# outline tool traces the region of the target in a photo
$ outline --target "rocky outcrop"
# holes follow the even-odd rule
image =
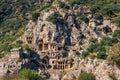
[[[61,50],[67,51],[68,56],[64,58],[70,59],[73,58],[74,60],[74,64],[70,71],[69,71],[63,76],[63,80],[67,78],[67,79],[71,80],[78,77],[79,74],[83,71],[85,71],[89,73],[93,73],[96,77],[97,80],[111,80],[109,76],[109,73],[111,73],[111,70],[114,74],[113,68],[114,70],[114,66],[110,64],[105,60],[91,59],[90,58],[86,59],[77,58],[75,53],[76,53],[77,50],[80,54],[87,49],[90,44],[89,40],[92,38],[94,38],[98,40],[96,41],[100,41],[102,37],[102,36],[109,35],[108,33],[114,32],[117,28],[114,24],[110,23],[110,20],[98,20],[94,19],[92,15],[92,11],[88,10],[84,11],[84,15],[89,19],[89,22],[88,23],[84,23],[86,22],[80,20],[76,15],[79,11],[78,9],[81,9],[81,7],[77,5],[73,5],[73,7],[72,8],[74,9],[75,13],[71,13],[72,9],[71,10],[67,12],[63,10],[54,9],[49,9],[46,11],[41,12],[42,15],[39,18],[37,22],[37,24],[34,24],[34,28],[31,30],[33,34],[33,41],[30,42],[34,42],[30,44],[36,47],[33,48],[36,48],[38,52],[41,51],[40,53],[44,52],[45,55],[47,51],[43,51],[42,52],[43,46],[41,49],[37,49],[36,45],[37,46],[39,46],[39,47],[45,44],[53,44],[56,46],[58,46],[58,48],[53,48],[54,50],[52,53],[53,53],[57,54],[54,51],[58,51],[57,53],[58,53],[62,54],[59,49],[62,48],[64,48]],[[61,19],[59,20],[64,20],[63,24],[62,21],[59,21],[55,23],[50,22],[52,21],[47,21],[47,18],[52,14],[53,14],[56,13],[61,16],[60,17]],[[115,68],[115,73],[117,76],[118,80],[119,80],[119,69]],[[56,60],[55,58],[53,59],[50,58],[51,62],[50,62],[52,65],[52,61]],[[50,55],[54,55],[55,54],[51,54],[50,51],[51,49],[48,48],[49,53]],[[55,78],[60,76],[55,75],[57,76],[51,75]],[[26,31],[30,29],[31,25],[30,27],[29,25]],[[80,42],[83,42],[83,44],[80,44]],[[40,44],[43,43],[42,45]],[[53,16],[55,17],[57,16]],[[56,19],[58,18],[54,18]]]
[[[88,73],[92,73],[96,76],[96,80],[111,80],[110,76],[108,75],[114,73],[117,79],[118,80],[120,79],[119,75],[120,77],[120,70],[111,64],[110,64],[106,61],[105,60],[91,59],[90,58],[86,59],[81,59],[79,58],[77,62],[75,64],[72,70],[66,73],[67,74],[63,76],[63,80],[66,79],[70,79],[70,80],[74,79],[78,77],[80,73],[84,71]],[[69,74],[70,78],[68,76]]]
[[[52,78],[59,80],[62,78],[62,80],[69,79],[67,80],[72,80],[78,77],[80,73],[84,71],[88,73],[92,73],[96,76],[96,80],[111,80],[109,73],[114,73],[117,79],[120,80],[120,70],[115,66],[109,63],[105,60],[94,59],[86,58],[84,59],[77,55],[77,52],[80,56],[84,50],[85,52],[86,50],[91,43],[89,40],[92,38],[94,38],[99,42],[103,36],[107,36],[105,35],[111,36],[111,34],[107,34],[113,32],[117,29],[116,25],[110,22],[110,20],[100,20],[94,19],[92,10],[86,10],[88,9],[83,10],[85,6],[81,7],[80,5],[76,4],[69,6],[69,10],[66,11],[60,8],[60,6],[54,2],[52,6],[48,9],[41,12],[39,13],[41,14],[37,21],[38,22],[33,22],[31,19],[26,26],[24,37],[23,41],[27,44],[28,44],[31,49],[31,50],[36,51],[39,58],[39,59],[33,56],[29,55],[29,58],[35,61],[39,61],[40,62],[39,75],[41,76],[45,76],[44,73],[48,74],[47,73],[47,70],[58,70],[58,72],[62,70],[65,71],[64,75],[57,73],[50,73]],[[4,74],[8,72],[8,70],[11,72],[17,70],[19,70],[23,64],[28,61],[19,62],[12,60],[14,59],[10,59],[7,61],[1,61],[0,69],[0,73]],[[81,11],[88,20],[88,22],[83,21],[80,19],[81,13],[80,15]],[[48,5],[48,3],[52,0],[47,0],[46,1],[43,5],[45,6],[40,6],[38,2],[35,4],[42,8]],[[30,62],[26,65],[30,67],[32,66],[36,66],[33,62]],[[20,58],[19,54],[14,54],[11,56],[13,57],[17,57],[18,60]],[[17,50],[15,49],[14,48],[13,52]],[[46,20],[49,18],[50,16],[50,20]],[[67,0],[62,0],[63,2]],[[42,3],[41,1],[40,4],[42,4]],[[54,14],[56,15],[51,15]]]

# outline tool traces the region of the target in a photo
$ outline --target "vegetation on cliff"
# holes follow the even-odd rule
[[[36,21],[39,16],[39,12],[44,9],[50,6],[54,0],[49,0],[49,3],[46,4],[46,6],[44,0],[43,2],[39,0],[0,0],[0,52],[5,51],[10,51],[11,47],[12,49],[14,45],[15,46],[14,44],[10,44],[14,41],[24,33],[25,27],[28,21],[31,19],[34,21]]]
[[[79,75],[78,80],[96,80],[94,74],[90,73],[82,72],[84,73],[82,73]]]
[[[39,77],[37,72],[33,70],[28,69],[24,69],[22,70],[18,73],[18,77],[22,80],[39,80]]]

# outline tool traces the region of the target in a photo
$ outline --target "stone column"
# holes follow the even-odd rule
[[[59,66],[58,65],[58,61],[57,64],[57,70]]]
[[[44,43],[42,43],[42,51],[44,51]]]
[[[64,70],[65,68],[65,62],[64,64]]]
[[[70,69],[70,62],[68,65],[68,69]]]
[[[62,65],[62,69],[64,69],[64,65],[63,64],[65,62],[62,62],[61,66]]]
[[[64,61],[62,64],[63,70],[64,68]]]
[[[50,44],[48,44],[48,50],[50,50]]]

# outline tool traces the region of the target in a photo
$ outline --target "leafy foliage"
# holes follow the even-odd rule
[[[0,58],[4,57],[4,54],[0,54]]]
[[[19,78],[23,80],[39,80],[39,77],[37,72],[33,70],[28,69],[25,69],[21,70],[18,74]]]
[[[88,73],[84,72],[79,75],[78,80],[96,80],[94,75],[92,73]]]
[[[51,14],[49,17],[48,15],[47,21],[51,22],[55,24],[58,22],[60,23],[64,23],[64,21],[61,17],[61,15],[57,13],[55,13]]]
[[[89,20],[86,16],[81,13],[78,15],[80,19],[81,20],[87,23],[89,22]]]
[[[79,56],[80,56],[80,52],[78,51],[76,51],[76,55]]]
[[[33,21],[37,21],[37,20],[40,15],[40,13],[36,13],[32,14],[32,19]]]
[[[64,9],[68,9],[70,7],[68,5],[61,1],[59,1],[59,6]]]
[[[105,47],[100,44],[91,44],[88,49],[88,51],[92,53],[95,52],[102,52],[100,51],[106,52],[106,51]]]
[[[113,63],[117,65],[118,68],[120,68],[120,47],[118,42],[117,44],[115,44],[111,47],[111,51],[109,51],[109,54],[107,58],[108,60],[113,62]]]
[[[88,51],[83,51],[82,54],[83,57],[87,57],[89,55]]]
[[[97,0],[99,1],[93,0],[69,0],[68,4],[69,3],[71,5],[75,4],[79,4],[87,6],[89,8],[91,8],[92,12],[93,12],[95,17],[97,18],[95,19],[101,19],[102,17],[103,16],[113,20],[114,22],[120,26],[120,21],[119,17],[120,17],[119,13],[120,11],[120,6],[119,8],[120,4],[119,5],[120,1],[120,0],[103,0],[105,1],[101,0]]]
[[[103,16],[100,14],[95,14],[94,17],[94,19],[101,20],[103,20]]]
[[[92,37],[93,38],[90,38],[89,42],[91,42],[96,43],[97,41],[97,39]]]
[[[101,51],[101,52],[98,53],[97,56],[98,59],[106,59],[107,56],[106,53],[105,53]]]
[[[27,13],[31,15],[30,16],[32,15],[32,19],[35,21],[36,21],[39,15],[37,11],[41,11],[40,10],[50,6],[54,0],[49,0],[49,4],[48,2],[45,6],[44,4],[44,0],[43,2],[41,1],[40,3],[40,0],[0,0],[0,51],[9,51],[10,48],[14,46],[11,43],[13,42],[24,33],[25,26],[27,23],[30,18],[31,20],[31,17],[29,17],[26,15]]]
[[[113,37],[115,37],[119,39],[120,39],[120,30],[115,30],[113,34]]]
[[[101,42],[102,45],[106,45],[111,46],[112,44],[111,38],[107,37],[103,37],[102,41]]]
[[[83,45],[83,42],[81,41],[80,40],[79,45]]]
[[[69,0],[69,4],[71,5],[76,4],[82,4],[87,2],[89,0]]]
[[[114,21],[117,25],[118,26],[120,27],[120,16],[116,17],[113,19],[113,23]]]

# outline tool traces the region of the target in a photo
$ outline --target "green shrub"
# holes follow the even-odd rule
[[[88,51],[83,51],[82,54],[83,57],[87,57],[89,55]]]
[[[96,43],[97,41],[97,39],[92,37],[93,38],[90,38],[89,42],[91,42]]]
[[[80,40],[79,45],[83,45],[83,42],[81,41]]]
[[[21,70],[18,74],[18,77],[23,80],[39,80],[39,78],[38,73],[34,70],[26,69]]]
[[[19,40],[17,41],[16,42],[16,47],[22,47],[23,41]]]
[[[99,44],[91,44],[88,48],[88,50],[87,48],[88,52],[95,53],[93,52],[97,53],[96,52],[100,53],[101,56],[101,52],[106,53],[106,49],[103,45]]]
[[[57,16],[54,15],[56,14],[50,14],[52,15],[48,16],[47,21],[54,23],[58,22],[57,21]]]
[[[72,5],[75,3],[75,0],[69,0],[69,4]]]
[[[4,57],[4,54],[0,54],[0,58]]]
[[[12,50],[12,45],[5,43],[7,44],[0,45],[0,51],[5,51],[10,52],[11,48]]]
[[[94,19],[101,20],[103,20],[103,16],[100,14],[95,14],[94,17]]]
[[[23,60],[24,59],[20,58],[16,61],[18,62],[22,62]]]
[[[101,52],[98,53],[97,56],[98,59],[106,59],[107,56],[106,53],[105,53],[101,51]]]
[[[112,60],[117,66],[120,70],[120,56],[118,55],[113,55]]]
[[[87,48],[88,52],[94,52],[94,49],[98,46],[95,44],[91,44],[88,48],[88,50]]]
[[[40,13],[36,13],[32,14],[32,19],[33,21],[37,21],[37,20],[40,15]]]
[[[46,20],[55,24],[58,23],[63,23],[61,24],[65,23],[63,19],[62,19],[60,14],[56,13],[54,13],[49,16],[48,17]]]
[[[89,21],[89,20],[86,16],[81,13],[79,14],[78,15],[80,19],[81,20],[85,22],[86,23],[90,22]]]
[[[106,7],[101,10],[101,11],[103,15],[108,15],[106,16],[112,17],[110,18],[117,16],[113,13],[115,12],[112,10],[110,5],[107,5]]]
[[[63,2],[59,1],[59,4],[61,8],[63,8],[67,5]]]
[[[77,51],[75,52],[77,56],[81,56],[80,55],[79,51]]]
[[[67,9],[69,6],[68,6],[63,2],[59,1],[59,4],[61,8]]]
[[[112,47],[111,45],[111,49],[110,47],[111,51],[109,51],[109,55],[107,55],[108,62],[109,61],[110,61],[114,63],[116,66],[117,64],[117,66],[120,70],[120,47],[118,42],[116,45],[115,43]]]
[[[113,22],[115,22],[119,28],[120,26],[120,16],[116,17],[113,19]]]
[[[96,80],[94,74],[90,73],[82,72],[84,73],[82,73],[79,75],[78,80]]]
[[[29,46],[26,44],[21,47],[25,48],[23,49],[30,50]]]
[[[113,34],[113,37],[115,37],[119,39],[120,39],[120,30],[115,30]]]
[[[102,42],[101,40],[101,44],[105,46],[105,45],[110,46],[112,45],[112,41],[111,38],[107,37],[103,37]]]
[[[114,37],[111,39],[112,43],[118,43],[119,42],[117,38],[115,37]]]
[[[92,6],[91,7],[91,12],[92,10],[94,14],[95,13],[99,11],[100,10],[100,6],[97,4]]]
[[[71,5],[76,4],[83,4],[87,3],[88,0],[69,0],[69,2],[67,2]]]
[[[101,51],[105,53],[106,53],[106,51],[105,47],[100,44],[96,44],[96,47],[94,48],[94,52],[101,52]]]

